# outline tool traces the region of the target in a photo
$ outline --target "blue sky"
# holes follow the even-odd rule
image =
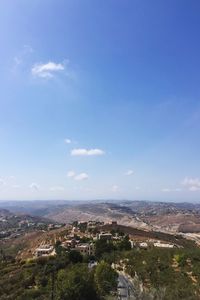
[[[196,0],[189,1],[175,0],[162,1],[158,0],[108,0],[104,1],[88,0],[29,0],[8,0],[0,2],[0,84],[0,200],[19,199],[140,199],[178,201],[198,201],[200,197],[200,135],[200,41],[199,37],[200,25],[200,2]]]

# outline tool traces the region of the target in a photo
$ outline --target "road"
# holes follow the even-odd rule
[[[119,273],[118,282],[118,300],[134,300],[136,299],[134,295],[134,288],[132,284],[128,278],[128,277],[121,273]]]

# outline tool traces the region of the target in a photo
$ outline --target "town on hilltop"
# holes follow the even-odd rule
[[[137,247],[145,249],[152,247],[166,248],[181,247],[174,244],[162,242],[160,240],[152,239],[145,239],[143,242],[141,238],[136,239],[131,237],[131,235],[127,235],[125,236],[124,232],[120,232],[120,227],[118,226],[116,221],[113,221],[109,224],[104,224],[104,222],[92,221],[84,222],[80,222],[76,221],[71,225],[67,225],[65,229],[67,233],[64,235],[58,236],[55,244],[59,245],[68,251],[75,250],[79,252],[83,255],[94,256],[95,254],[95,243],[97,240],[112,241],[115,246],[119,245],[126,238],[131,248]],[[50,244],[46,244],[43,242],[35,249],[34,254],[36,257],[52,255],[55,255],[55,245]],[[110,230],[106,231],[102,230],[107,227],[105,226],[109,226]],[[49,224],[49,228],[51,228],[53,224]]]

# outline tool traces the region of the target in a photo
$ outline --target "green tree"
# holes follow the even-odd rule
[[[89,272],[87,265],[81,264],[77,264],[73,266],[68,270],[60,270],[57,277],[57,299],[60,300],[96,300],[98,299],[94,283],[93,272]]]
[[[113,245],[112,241],[108,241],[103,239],[104,240],[97,240],[95,246],[95,255],[98,259],[99,258],[105,253],[109,253],[114,250],[115,250],[115,246]]]
[[[99,294],[100,296],[104,296],[108,294],[112,291],[116,290],[117,286],[117,280],[118,276],[116,271],[113,270],[109,264],[103,261],[101,261],[97,266],[95,272],[95,280]]]
[[[70,262],[75,263],[73,264],[77,263],[81,263],[83,260],[83,256],[80,254],[81,253],[75,250],[71,250],[69,253],[69,258]]]
[[[61,242],[58,240],[57,242],[56,240],[55,249],[56,253],[58,256],[62,254],[63,251],[64,253],[65,249],[61,246]]]
[[[119,242],[118,247],[118,249],[122,251],[123,250],[130,250],[131,248],[131,243],[130,243],[128,235],[127,235]]]

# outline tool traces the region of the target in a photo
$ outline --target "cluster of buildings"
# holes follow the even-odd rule
[[[145,241],[136,243],[132,241],[131,240],[132,248],[135,246],[136,246],[142,249],[147,249],[151,247],[162,248],[174,248],[175,246],[174,244],[166,243],[159,241],[151,240],[147,242]]]
[[[111,233],[101,231],[96,233],[92,233],[90,229],[94,229],[100,226],[104,226],[104,222],[95,221],[91,221],[87,222],[75,222],[77,223],[67,227],[69,233],[64,236],[60,237],[56,240],[60,241],[62,247],[68,251],[75,250],[79,252],[83,255],[94,256],[95,252],[95,240],[106,240],[110,241],[113,237]],[[53,245],[47,244],[43,244],[36,248],[34,253],[35,257],[48,256],[55,255],[55,248]]]
[[[88,222],[75,222],[71,225],[67,227],[67,234],[61,237],[60,236],[56,239],[60,241],[60,245],[67,251],[75,250],[79,252],[83,255],[94,256],[95,252],[95,240],[119,241],[124,237],[117,233],[114,234],[110,232],[104,232],[102,227],[104,224],[103,222],[95,221],[90,221]],[[176,246],[173,244],[162,242],[158,240],[151,240],[137,241],[133,238],[131,236],[129,240],[132,248],[137,247],[143,249],[147,249],[151,247],[164,248],[172,248]],[[38,257],[43,256],[54,255],[55,251],[54,246],[48,244],[46,245],[40,245],[35,251],[35,256]],[[110,224],[114,225],[118,225],[115,221]]]
[[[62,247],[66,249],[66,251],[70,251],[75,250],[79,252],[83,255],[94,256],[95,252],[95,250],[94,243],[90,242],[86,243],[82,243],[76,240],[70,241],[67,240],[62,243],[61,244]],[[40,245],[35,251],[35,257],[47,256],[51,256],[56,254],[55,249],[56,248],[52,245],[46,244],[42,245]]]

